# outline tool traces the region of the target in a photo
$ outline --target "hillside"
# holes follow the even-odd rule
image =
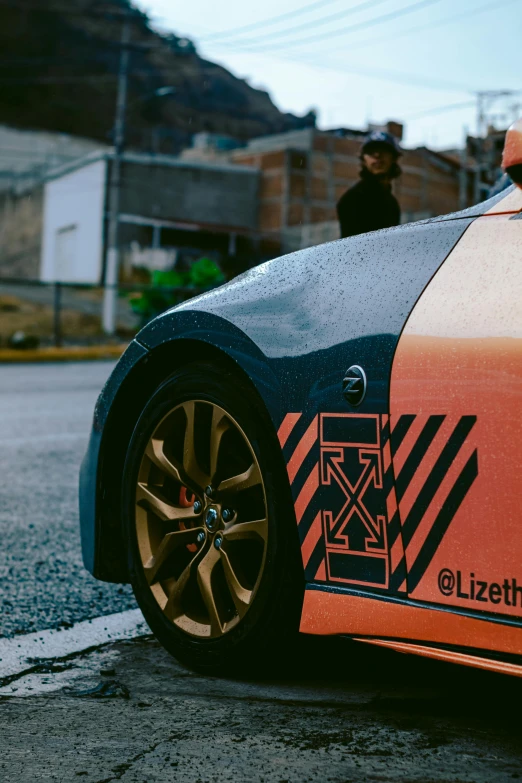
[[[130,8],[128,0],[0,0],[0,123],[26,128],[58,131],[110,142],[114,115],[123,10]],[[160,152],[176,152],[188,144],[192,134],[203,130],[235,136],[241,139],[312,125],[315,119],[313,113],[302,118],[280,112],[265,91],[257,90],[222,67],[201,58],[192,44],[173,35],[165,36],[153,31],[146,16],[137,12],[132,17],[127,141],[130,146]],[[154,91],[164,86],[175,87],[173,95],[154,97]]]

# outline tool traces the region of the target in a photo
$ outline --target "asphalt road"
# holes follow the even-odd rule
[[[78,521],[78,471],[86,447],[95,400],[113,366],[110,362],[9,365],[0,366],[0,473],[2,480],[0,510],[0,637],[55,627],[135,607],[129,587],[101,583],[90,577],[82,565]]]

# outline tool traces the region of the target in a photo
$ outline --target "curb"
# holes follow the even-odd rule
[[[51,629],[0,639],[0,688],[12,679],[35,670],[41,665],[57,659],[63,659],[72,655],[89,651],[100,646],[123,640],[134,639],[151,633],[139,609],[133,609],[74,623],[69,629]]]
[[[29,350],[0,349],[0,363],[17,363],[75,361],[88,360],[97,360],[118,359],[129,345],[127,344],[118,344],[120,345],[76,347],[31,349]]]

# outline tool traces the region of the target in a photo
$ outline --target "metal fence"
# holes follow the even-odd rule
[[[37,346],[92,345],[107,343],[110,339],[102,330],[103,287],[89,284],[52,283],[22,279],[0,278],[0,347],[24,348]],[[132,338],[145,323],[164,310],[201,292],[201,290],[193,287],[174,287],[127,283],[118,285],[116,333],[112,339],[120,341]]]

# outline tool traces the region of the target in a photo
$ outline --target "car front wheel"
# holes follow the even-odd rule
[[[208,363],[196,362],[180,369],[154,393],[144,408],[129,445],[123,485],[123,505],[130,574],[135,596],[151,629],[165,648],[189,666],[218,673],[269,665],[284,657],[297,633],[303,585],[293,510],[281,457],[272,425],[255,392],[238,376]]]

